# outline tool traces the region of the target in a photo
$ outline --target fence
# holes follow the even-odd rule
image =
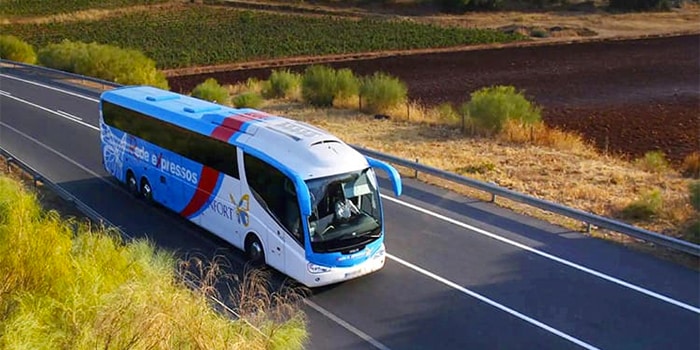
[[[657,245],[681,251],[700,258],[700,245],[657,233],[607,218],[516,192],[499,186],[469,178],[415,162],[361,147],[353,145],[358,151],[368,156],[372,157],[414,170],[418,172],[425,173],[443,179],[490,193],[494,199],[498,196],[583,222],[589,227],[594,226],[623,234],[653,243]],[[53,73],[102,84],[106,86],[119,87],[120,84],[37,66],[18,63],[0,59],[0,63],[13,65]]]

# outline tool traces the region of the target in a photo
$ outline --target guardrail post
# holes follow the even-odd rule
[[[416,169],[414,169],[414,178],[417,179],[418,179],[418,170]],[[419,159],[417,158],[416,157],[415,163],[417,164],[419,163]]]
[[[10,172],[11,168],[11,164],[14,159],[12,158],[14,157],[8,156],[6,159],[7,167],[7,171]]]
[[[585,223],[586,225],[586,233],[589,234],[590,234],[592,230],[592,226],[591,223],[587,223],[589,222]]]
[[[33,178],[33,183],[35,188],[39,187],[38,186],[38,182],[42,180],[41,178],[42,177],[38,175],[34,175]]]

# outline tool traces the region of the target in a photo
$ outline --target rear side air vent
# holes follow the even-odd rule
[[[337,143],[340,144],[341,142],[337,140],[322,140],[312,143],[311,146],[313,146],[323,144]]]

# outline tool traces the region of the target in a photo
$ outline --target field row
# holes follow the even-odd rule
[[[109,9],[135,5],[146,5],[166,2],[169,0],[101,0],[97,1],[93,0],[66,0],[58,1],[36,0],[2,0],[0,3],[0,17],[33,16],[54,15],[58,14],[84,10],[105,9]]]
[[[391,50],[444,47],[485,43],[516,41],[523,37],[494,30],[456,28],[447,28],[404,21],[393,21],[373,19],[358,20],[342,18],[275,14],[206,6],[176,6],[158,11],[146,11],[134,12],[121,16],[92,21],[59,22],[42,24],[17,24],[0,26],[0,31],[18,36],[38,48],[67,39],[72,41],[95,42],[140,50],[157,62],[160,69],[176,68],[295,56],[336,54]]]

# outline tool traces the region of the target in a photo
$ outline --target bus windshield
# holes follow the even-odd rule
[[[312,201],[312,213],[309,218],[309,229],[312,246],[316,252],[326,251],[325,252],[349,249],[360,244],[365,244],[381,236],[381,209],[379,205],[379,194],[376,176],[371,167],[361,171],[353,172],[324,178],[307,181]]]

